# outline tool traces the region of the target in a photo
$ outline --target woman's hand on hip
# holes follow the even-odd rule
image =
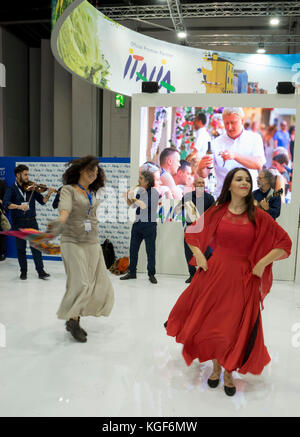
[[[252,271],[252,274],[261,278],[264,272],[265,266],[264,264],[259,261],[254,267]]]

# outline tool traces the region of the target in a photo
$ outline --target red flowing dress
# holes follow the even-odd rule
[[[168,335],[176,337],[176,341],[183,344],[183,356],[188,366],[195,358],[202,362],[215,359],[229,372],[236,371],[243,374],[249,372],[253,374],[260,374],[265,366],[271,360],[264,343],[262,324],[260,313],[260,294],[259,290],[260,278],[252,274],[252,268],[248,258],[255,241],[255,225],[249,221],[247,213],[239,215],[233,214],[227,209],[217,227],[215,234],[215,245],[212,256],[208,260],[208,271],[198,269],[190,284],[179,298],[173,308],[165,325]]]

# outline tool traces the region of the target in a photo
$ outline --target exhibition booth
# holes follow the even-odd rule
[[[134,32],[109,19],[86,1],[76,0],[56,4],[53,14],[53,30],[51,40],[52,51],[57,61],[68,71],[93,85],[132,97],[131,106],[131,151],[130,160],[99,158],[108,177],[106,193],[102,193],[105,211],[99,215],[99,237],[101,242],[107,237],[113,242],[117,256],[128,256],[131,223],[122,195],[129,188],[137,185],[139,167],[146,161],[157,161],[160,152],[166,147],[173,146],[185,156],[193,151],[194,141],[192,125],[193,116],[200,110],[207,113],[209,125],[216,114],[221,117],[224,107],[242,107],[249,121],[258,121],[266,127],[279,124],[281,120],[285,120],[298,131],[300,127],[300,96],[296,94],[276,94],[277,82],[286,81],[298,83],[299,55],[249,55],[226,52],[213,52],[167,43]],[[184,225],[174,214],[174,205],[162,200],[158,213],[158,231],[156,243],[157,260],[156,265],[157,273],[188,275],[183,249]],[[295,152],[291,163],[292,183],[285,194],[278,223],[288,232],[294,244],[291,256],[280,263],[274,265],[274,279],[287,281],[300,280],[297,267],[297,252],[300,188],[300,155],[295,144]],[[31,176],[43,171],[47,177],[46,183],[56,187],[62,175],[64,163],[70,158],[53,158],[44,159],[32,158],[19,158],[5,164],[5,177],[10,184],[13,164],[28,163]],[[49,205],[47,212],[38,210],[37,218],[42,230],[54,213]],[[141,93],[142,83],[158,82],[158,93]],[[143,245],[140,252],[138,268],[140,272],[146,272],[146,255]]]

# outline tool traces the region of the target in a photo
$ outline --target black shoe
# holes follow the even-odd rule
[[[69,331],[76,340],[80,342],[86,342],[87,340],[86,336],[84,332],[86,332],[80,327],[79,322],[79,320],[78,320],[71,319],[66,322],[66,327],[67,331]]]
[[[71,327],[72,323],[71,324],[69,323],[71,319],[70,320],[66,322],[66,330],[70,332],[71,331]],[[86,331],[80,326],[80,318],[79,316],[78,321],[79,327],[85,336],[87,336],[88,335]]]
[[[0,257],[0,261],[4,261],[6,259],[6,255],[2,254]]]
[[[39,279],[44,279],[51,276],[49,275],[51,274],[49,274],[44,271],[43,271],[41,272],[40,272],[38,276],[39,276]]]
[[[236,392],[236,387],[230,387],[224,386],[224,390],[226,394],[226,395],[231,396],[233,396]]]
[[[156,284],[157,284],[157,280],[154,275],[149,275],[149,279],[151,283]]]
[[[27,273],[25,272],[21,272],[20,279],[22,280],[26,280],[27,278]]]
[[[214,388],[216,388],[218,385],[220,380],[218,379],[215,380],[209,379],[208,378],[207,382],[209,386],[209,387]]]
[[[192,281],[193,277],[193,275],[189,275],[191,276],[184,282],[186,283],[190,283]]]
[[[125,275],[126,276],[120,277],[120,281],[121,280],[136,279],[136,274],[133,274],[129,272]]]

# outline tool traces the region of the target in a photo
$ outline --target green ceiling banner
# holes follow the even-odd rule
[[[135,32],[111,20],[85,0],[58,0],[53,2],[53,21],[54,25],[51,38],[51,48],[56,59],[67,70],[94,85],[125,95],[141,92],[141,83],[147,81],[158,81],[160,93],[257,93],[261,94],[276,93],[277,82],[290,81],[300,85],[300,54],[286,55],[246,54],[223,52],[213,52],[165,42]]]

